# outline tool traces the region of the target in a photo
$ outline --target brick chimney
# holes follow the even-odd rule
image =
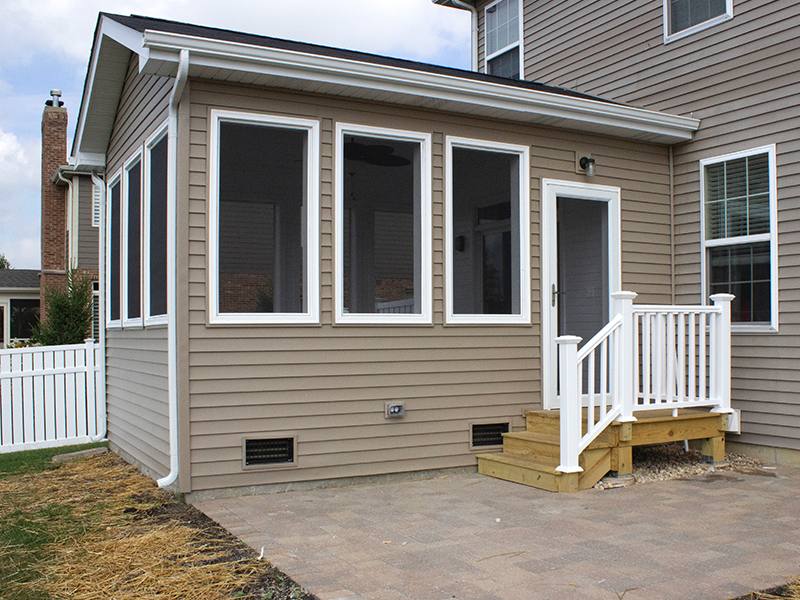
[[[65,188],[52,182],[52,178],[59,166],[67,163],[67,111],[60,100],[61,92],[57,90],[51,90],[52,99],[46,102],[42,118],[41,202],[41,238],[40,319],[45,320],[44,292],[48,288],[57,287],[66,288],[66,234],[66,197]]]

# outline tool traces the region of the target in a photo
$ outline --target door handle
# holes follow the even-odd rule
[[[563,295],[566,293],[564,292],[558,291],[556,290],[556,286],[555,284],[551,284],[551,306],[554,307],[556,306],[557,298],[558,295]]]

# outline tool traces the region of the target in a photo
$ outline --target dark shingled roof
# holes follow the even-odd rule
[[[0,269],[0,289],[7,288],[22,288],[39,289],[40,285],[39,270],[15,269]]]
[[[505,78],[470,71],[355,51],[342,49],[263,36],[136,15],[126,16],[108,13],[100,14],[136,31],[143,32],[149,30],[277,49],[381,65],[504,85],[513,88],[518,88],[616,104],[604,99],[562,88],[529,81]]]

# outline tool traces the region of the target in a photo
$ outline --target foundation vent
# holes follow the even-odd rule
[[[245,466],[271,465],[278,464],[290,464],[295,462],[295,438],[290,437],[288,438],[250,439],[245,439]]]
[[[509,422],[502,423],[472,424],[472,447],[498,446],[502,446],[503,442],[502,433],[509,433]]]

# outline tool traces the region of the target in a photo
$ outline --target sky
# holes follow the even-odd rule
[[[40,269],[40,206],[41,114],[51,89],[59,88],[69,116],[68,153],[73,136],[98,12],[143,15],[379,54],[466,69],[470,68],[470,16],[468,12],[434,5],[430,0],[124,0],[0,0],[0,249],[14,268]]]

